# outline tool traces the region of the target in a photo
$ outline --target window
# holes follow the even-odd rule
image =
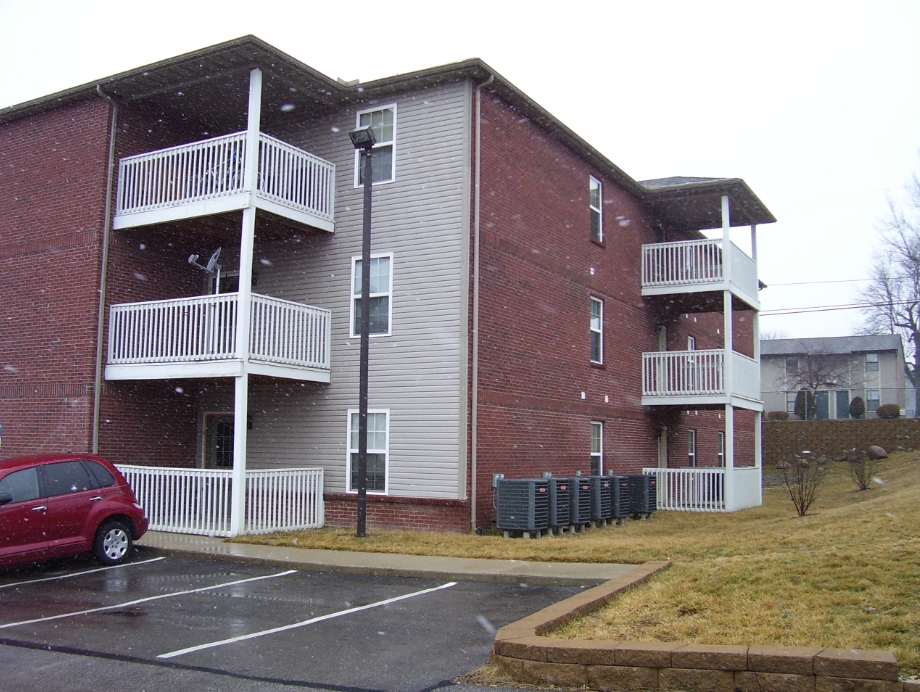
[[[718,434],[718,445],[717,464],[720,468],[725,466],[725,432],[720,431]]]
[[[865,358],[865,368],[866,372],[879,372],[879,353],[866,353]]]
[[[794,414],[795,410],[795,404],[797,396],[797,392],[793,391],[788,391],[785,393],[786,405],[786,412],[790,414]]]
[[[388,411],[382,410],[368,411],[367,476],[367,492],[386,494],[387,490],[388,444]],[[348,462],[348,492],[357,492],[358,478],[359,424],[359,411],[349,409],[348,432],[349,447]]]
[[[370,335],[389,335],[391,318],[391,280],[392,254],[372,257],[370,265],[370,331]],[[362,259],[353,257],[352,274],[353,298],[351,308],[352,317],[351,322],[352,328],[351,337],[360,336],[362,277]]]
[[[591,475],[603,475],[603,422],[591,422],[591,443],[590,447],[591,469]]]
[[[687,350],[692,351],[696,350],[696,341],[694,336],[688,336],[687,341]]]
[[[43,480],[42,487],[42,497],[49,497],[85,491],[95,487],[94,483],[83,466],[79,461],[48,464],[42,467]]]
[[[0,494],[9,494],[12,498],[12,503],[33,500],[39,498],[39,491],[37,469],[33,467],[13,472],[3,478],[0,482]]]
[[[589,193],[590,227],[591,239],[597,242],[603,242],[602,215],[602,187],[601,182],[592,176],[589,180]]]
[[[798,356],[785,356],[785,372],[787,376],[793,376],[798,374],[799,370]]]
[[[374,132],[376,143],[372,151],[373,160],[372,165],[372,180],[373,184],[389,182],[395,179],[395,143],[396,121],[396,104],[381,108],[360,112],[357,116],[357,127],[370,125]],[[364,167],[363,150],[355,150],[355,186],[363,185],[363,173]]]
[[[590,361],[597,363],[603,363],[603,302],[595,298],[590,298]]]
[[[874,389],[866,389],[866,412],[874,414],[880,403],[880,390]]]
[[[692,468],[697,466],[697,462],[696,451],[697,431],[693,429],[688,431],[688,466]]]
[[[111,487],[117,483],[110,472],[98,462],[86,460],[82,462],[85,469],[89,471],[94,480],[97,487]]]

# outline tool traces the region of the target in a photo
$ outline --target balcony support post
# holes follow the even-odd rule
[[[251,295],[255,221],[256,215],[254,182],[257,176],[262,80],[262,72],[258,69],[253,69],[250,74],[244,180],[244,187],[250,191],[250,202],[242,214],[237,315],[236,351],[243,364],[243,373],[235,378],[234,441],[233,471],[231,497],[231,536],[240,535],[245,529],[245,486],[247,459],[248,384],[248,366],[250,345]]]
[[[726,404],[725,409],[725,464],[724,471],[725,511],[733,511],[735,508],[734,491],[734,407],[730,404]]]
[[[730,203],[728,195],[722,195],[721,201],[722,241],[722,268],[723,280],[726,288],[730,286],[731,280],[731,258],[732,248],[730,226]]]

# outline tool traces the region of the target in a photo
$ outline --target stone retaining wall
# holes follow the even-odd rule
[[[920,449],[920,419],[895,419],[784,421],[764,421],[763,426],[763,464],[768,467],[804,450],[809,450],[818,456],[824,455],[833,459],[855,447],[864,449],[871,445],[879,445],[889,453]]]
[[[650,576],[669,566],[669,562],[647,562],[624,575],[558,603],[500,629],[496,635],[491,659],[506,674],[521,683],[601,690],[680,690],[686,692],[920,692],[920,681],[899,681],[897,661],[891,652],[824,648],[761,646],[735,646],[648,642],[571,640],[541,636],[574,619],[598,610],[619,593],[646,580]]]

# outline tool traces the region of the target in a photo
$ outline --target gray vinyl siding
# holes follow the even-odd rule
[[[396,179],[374,187],[372,253],[393,253],[391,336],[371,337],[369,408],[389,410],[389,495],[457,499],[465,496],[467,290],[469,226],[469,85],[459,82],[399,95],[369,106],[363,104],[304,130],[297,127],[274,135],[336,164],[336,233],[256,243],[255,255],[256,292],[328,309],[332,312],[332,382],[328,385],[259,379],[251,381],[249,406],[254,425],[248,436],[249,467],[323,466],[326,492],[345,491],[347,409],[358,408],[359,338],[349,338],[352,258],[361,254],[362,189],[354,187],[354,152],[346,133],[355,126],[356,111],[397,103]]]

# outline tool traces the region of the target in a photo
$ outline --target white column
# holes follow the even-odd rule
[[[722,265],[723,277],[726,287],[730,286],[731,274],[731,256],[732,252],[730,224],[730,204],[728,195],[722,195],[721,200],[722,240]]]
[[[762,505],[762,481],[761,483],[762,472],[762,412],[756,410],[754,421],[754,462],[755,468],[759,471],[757,475],[758,479],[757,486],[757,506]]]
[[[231,536],[237,536],[245,530],[245,490],[247,457],[248,395],[248,363],[250,340],[251,291],[256,210],[253,205],[255,181],[257,177],[258,163],[258,142],[260,123],[262,72],[254,68],[250,74],[250,82],[246,147],[246,166],[244,174],[244,184],[250,191],[250,205],[243,210],[241,232],[237,318],[236,351],[242,363],[242,374],[235,379],[234,434],[234,458],[231,495]]]
[[[725,409],[725,469],[724,467],[725,479],[724,489],[725,495],[725,504],[726,510],[731,511],[735,509],[734,490],[734,409],[731,404],[726,404]]]

